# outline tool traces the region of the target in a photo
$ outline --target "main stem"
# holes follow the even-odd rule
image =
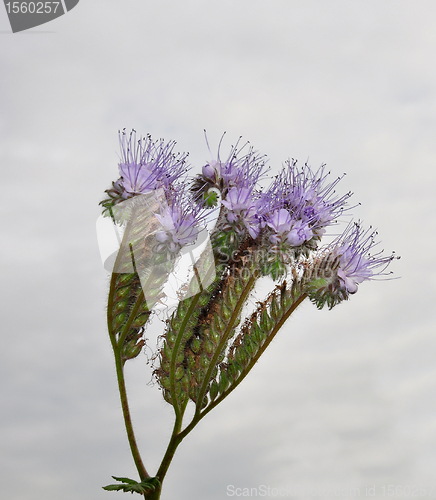
[[[114,350],[119,391],[126,430],[131,451],[134,461],[140,477],[141,481],[150,477],[145,468],[142,461],[135,437],[130,413],[125,382],[123,366],[120,353],[118,351]]]
[[[181,411],[176,414],[173,431],[166,451],[156,475],[161,484],[162,484],[164,478],[170,465],[178,446],[181,442],[185,436],[181,436],[181,431],[183,420],[183,416],[188,402],[187,398],[182,404]]]

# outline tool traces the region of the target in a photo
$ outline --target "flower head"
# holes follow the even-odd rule
[[[297,168],[296,160],[288,160],[280,173],[270,187],[267,193],[271,200],[271,206],[272,210],[286,209],[291,215],[294,220],[301,220],[312,232],[309,239],[315,235],[318,239],[325,233],[325,227],[334,222],[343,211],[347,200],[352,194],[348,193],[341,197],[336,197],[334,189],[341,177],[330,183],[326,183],[327,174],[322,166],[314,173],[306,163],[302,169]]]
[[[136,134],[133,130],[128,139],[124,131],[120,134],[121,160],[119,164],[120,182],[125,191],[124,197],[130,197],[139,194],[146,194],[161,187],[167,188],[186,171],[185,164],[187,154],[173,154],[175,142],[166,143],[162,140],[153,142],[151,136],[142,137],[136,141]]]
[[[227,210],[225,215],[228,222],[234,227],[237,232],[242,233],[246,229],[252,238],[256,238],[260,232],[260,218],[258,213],[260,208],[259,201],[254,197],[251,189],[244,187],[238,188],[233,186],[229,191],[225,200],[222,200],[222,204]]]
[[[183,194],[183,190],[179,189],[171,192],[168,198],[168,204],[161,206],[160,211],[156,216],[161,225],[161,229],[156,233],[155,237],[158,243],[157,248],[159,252],[166,250],[171,254],[175,254],[179,252],[183,246],[191,244],[196,241],[200,229],[200,225],[205,216],[204,212],[198,204],[191,203]]]
[[[273,234],[269,236],[269,241],[274,244],[278,244],[282,241],[286,241],[291,247],[297,247],[301,245],[306,241],[312,238],[313,233],[308,223],[302,220],[294,220],[288,210],[282,208],[268,215],[266,225],[273,230]]]
[[[220,156],[221,141],[218,150],[217,158],[206,163],[202,168],[202,174],[196,177],[192,185],[191,190],[196,193],[198,199],[206,199],[208,192],[212,189],[218,189],[221,193],[222,198],[225,198],[231,189],[236,188],[240,189],[244,188],[252,190],[256,186],[264,171],[265,161],[264,157],[259,155],[247,142],[243,146],[239,146],[239,139],[235,146],[232,147],[229,156],[224,160]]]
[[[180,179],[187,169],[185,165],[187,154],[177,154],[173,152],[175,141],[166,143],[162,140],[153,142],[150,135],[137,139],[134,129],[127,137],[124,129],[119,135],[121,154],[119,169],[120,178],[112,183],[112,187],[105,191],[109,197],[100,203],[104,208],[103,215],[109,215],[114,206],[132,197],[149,193],[160,188],[167,190]]]
[[[364,233],[359,223],[355,223],[348,227],[338,241],[332,252],[339,257],[339,262],[337,273],[339,279],[340,287],[352,295],[357,292],[359,284],[366,280],[372,279],[376,276],[383,276],[390,273],[384,272],[394,257],[393,255],[389,256],[382,256],[382,250],[372,255],[369,251],[376,245],[375,240],[377,233],[369,229]]]
[[[382,255],[383,251],[371,253],[372,249],[378,244],[375,240],[377,232],[370,230],[364,231],[359,223],[354,223],[349,225],[341,236],[320,252],[314,259],[312,265],[311,278],[314,286],[311,292],[311,300],[316,303],[317,307],[321,308],[326,304],[331,308],[343,300],[348,299],[349,295],[357,292],[359,284],[364,281],[373,279],[380,276],[385,276],[392,273],[385,272],[391,261],[396,258],[394,254],[387,256]]]

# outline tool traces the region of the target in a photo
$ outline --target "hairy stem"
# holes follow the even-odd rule
[[[177,436],[181,442],[194,428],[205,415],[214,408],[237,387],[248,374],[281,328],[292,313],[307,297],[307,293],[303,293],[291,306],[275,325],[271,333],[262,346],[250,362],[243,370],[238,379],[225,391],[216,399],[212,402],[202,411],[195,414],[194,417],[187,427]]]
[[[116,337],[116,333],[112,328],[112,321],[113,319],[112,308],[115,292],[115,288],[117,273],[112,274],[108,303],[108,309],[107,314],[109,334],[113,349],[115,360],[118,385],[124,420],[129,443],[133,458],[141,480],[143,480],[150,477],[143,464],[139,451],[134,433],[133,428],[128,401],[123,368],[123,361],[121,355],[122,344],[118,343]]]
[[[166,451],[159,468],[156,476],[159,480],[162,483],[176,451],[183,438],[180,433],[182,425],[183,416],[188,400],[186,399],[183,404],[181,410],[181,415],[176,417],[172,434]]]
[[[260,273],[254,272],[246,284],[235,306],[231,317],[229,320],[224,333],[213,356],[207,371],[202,385],[198,397],[194,419],[200,415],[202,406],[202,403],[207,391],[214,368],[215,368],[220,354],[233,332],[235,323],[239,318],[243,306],[249,294],[253,288]]]
[[[128,401],[125,383],[122,360],[118,350],[115,354],[117,378],[125,425],[132,455],[141,480],[141,481],[151,476],[147,472],[143,464],[136,441],[133,428]]]

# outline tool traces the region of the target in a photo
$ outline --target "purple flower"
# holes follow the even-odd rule
[[[378,276],[385,276],[391,273],[384,272],[394,258],[396,258],[393,254],[389,256],[383,256],[381,251],[371,254],[370,251],[376,246],[375,239],[377,233],[371,230],[363,231],[359,223],[349,224],[341,236],[315,255],[310,266],[311,270],[308,279],[308,295],[320,310],[327,304],[330,309],[344,300],[348,299],[350,295],[357,292],[359,284],[367,280],[373,279]]]
[[[200,229],[200,225],[204,218],[205,213],[198,204],[194,204],[184,197],[182,189],[176,191],[168,192],[168,205],[161,206],[160,213],[155,215],[163,228],[156,233],[155,237],[159,244],[157,250],[163,250],[164,248],[173,254],[179,252],[182,247],[190,244],[196,241]]]
[[[163,229],[156,233],[156,240],[160,243],[166,243],[168,249],[171,253],[175,253],[183,246],[192,243],[196,240],[199,231],[197,225],[197,221],[193,215],[184,213],[180,207],[174,206],[169,206],[162,210],[161,214],[155,214],[161,224]]]
[[[212,184],[220,189],[224,195],[231,189],[235,187],[240,188],[246,188],[255,186],[262,175],[265,163],[264,157],[259,155],[251,146],[244,155],[244,149],[248,146],[248,142],[239,147],[239,139],[235,146],[232,147],[229,155],[225,161],[220,158],[220,153],[221,141],[218,150],[217,160],[212,160],[202,167],[202,174],[204,181]]]
[[[340,178],[330,183],[325,183],[328,173],[324,173],[324,165],[314,173],[306,163],[303,168],[298,169],[295,160],[288,160],[280,173],[267,191],[267,195],[271,201],[271,208],[276,211],[285,207],[295,220],[301,220],[311,227],[313,235],[320,237],[325,232],[324,228],[336,220],[343,211],[347,200],[351,196],[351,192],[339,198],[335,196],[334,189]]]
[[[202,167],[202,174],[205,179],[212,182],[214,184],[216,184],[221,176],[221,165],[218,161],[213,160],[209,163],[208,163]]]
[[[313,233],[311,228],[310,228],[308,223],[301,220],[294,223],[291,229],[286,238],[289,245],[294,247],[301,246],[305,242],[309,240],[313,237]]]
[[[239,188],[233,187],[228,193],[226,199],[222,201],[222,204],[229,210],[233,212],[240,212],[249,209],[253,206],[251,195],[251,190],[247,188]]]
[[[138,165],[138,164],[130,162],[130,163],[119,164],[119,171],[122,178],[122,184],[126,193],[130,195],[141,194],[147,194],[158,188],[158,176],[156,171],[153,171],[153,166],[149,164]]]
[[[221,202],[227,209],[226,217],[229,223],[234,225],[236,231],[243,232],[242,225],[247,229],[252,238],[256,238],[260,232],[260,221],[258,213],[259,207],[257,200],[253,198],[251,189],[242,187],[242,188],[233,187],[229,191],[225,200]]]
[[[313,237],[313,233],[308,223],[301,220],[295,221],[287,210],[282,208],[283,209],[276,210],[267,220],[267,224],[276,234],[270,235],[269,240],[274,244],[279,244],[284,238],[290,246],[294,247],[301,246],[305,241],[309,240]]]
[[[176,142],[170,142],[166,144],[163,140],[153,142],[149,135],[136,141],[136,134],[133,130],[128,138],[124,131],[120,135],[121,157],[121,162],[119,163],[120,183],[124,190],[123,197],[126,198],[140,194],[146,194],[161,187],[167,188],[186,171],[185,164],[187,155],[172,153]]]
[[[376,276],[382,276],[388,274],[384,272],[389,264],[394,258],[394,256],[382,256],[382,251],[372,255],[368,252],[378,243],[375,243],[376,232],[368,230],[364,233],[359,223],[348,226],[333,248],[332,252],[339,258],[339,265],[337,274],[341,288],[345,289],[348,293],[353,294],[357,292],[359,284],[366,280],[370,280]]]
[[[288,211],[284,209],[281,209],[274,212],[267,223],[267,225],[277,233],[282,234],[289,232],[291,229],[293,221]]]

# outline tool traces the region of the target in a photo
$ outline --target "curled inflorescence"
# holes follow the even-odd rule
[[[124,261],[135,260],[135,269],[127,275],[118,274],[115,281],[113,332],[121,342],[130,343],[125,358],[135,357],[143,345],[142,332],[152,309],[163,296],[162,290],[182,254],[191,252],[197,247],[212,212],[216,223],[206,238],[209,251],[199,251],[192,260],[192,276],[177,293],[179,303],[169,319],[158,357],[160,362],[154,373],[167,399],[179,412],[190,398],[201,412],[215,404],[239,383],[298,304],[307,297],[319,308],[326,306],[331,308],[356,293],[361,282],[388,274],[385,270],[395,256],[374,252],[376,232],[362,229],[361,223],[350,223],[342,234],[326,246],[320,243],[327,230],[349,207],[350,192],[338,196],[335,190],[342,177],[330,180],[324,165],[314,171],[306,164],[300,168],[295,160],[288,160],[266,190],[259,183],[266,178],[266,160],[247,143],[241,146],[239,140],[224,159],[219,155],[203,165],[200,173],[188,179],[187,155],[174,153],[175,142],[153,141],[150,136],[138,139],[133,131],[129,136],[123,131],[120,135],[121,153],[118,178],[106,192],[108,196],[102,203],[105,214],[123,222],[130,232],[125,238]],[[242,313],[258,279],[269,276],[279,284],[244,320]]]

